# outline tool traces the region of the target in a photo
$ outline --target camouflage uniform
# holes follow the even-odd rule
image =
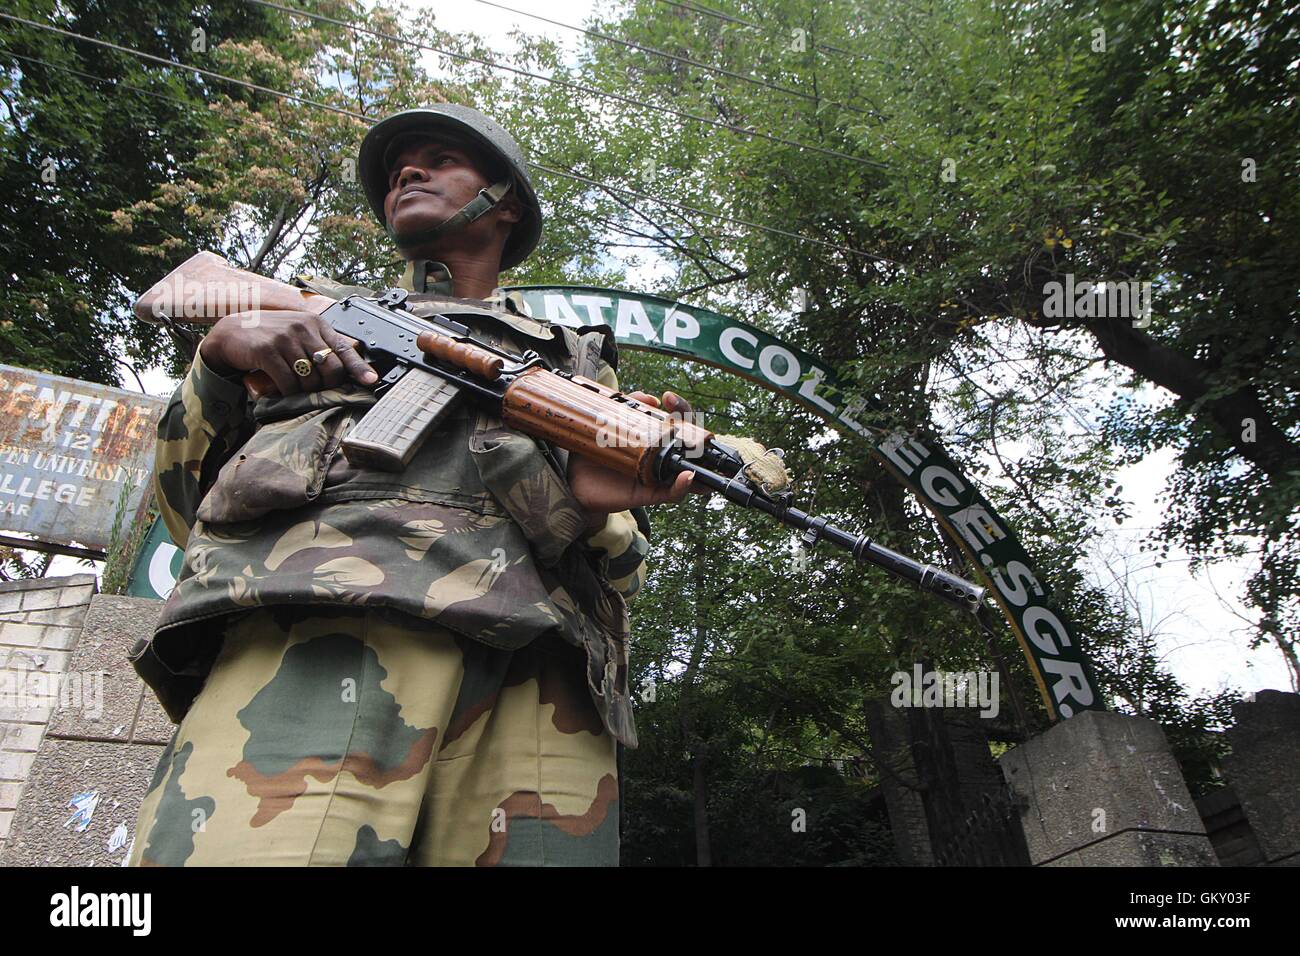
[[[160,422],[156,488],[164,519],[186,559],[152,639],[137,643],[131,660],[180,727],[160,762],[139,818],[131,862],[163,865],[216,863],[371,864],[616,864],[618,847],[617,743],[636,745],[627,675],[627,600],[643,580],[648,527],[642,513],[614,513],[600,532],[584,539],[585,520],[563,477],[568,455],[503,426],[499,418],[465,401],[399,475],[355,468],[337,451],[348,429],[375,401],[372,391],[355,385],[249,403],[241,383],[216,374],[198,356]],[[411,295],[413,310],[451,312],[485,338],[516,349],[533,348],[558,365],[616,387],[612,338],[533,321],[513,303],[490,307],[433,293]],[[402,286],[420,293],[425,264],[409,266]],[[314,280],[308,287],[338,297],[356,290]]]

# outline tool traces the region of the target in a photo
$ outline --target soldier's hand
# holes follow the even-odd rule
[[[568,478],[571,491],[587,514],[589,531],[599,530],[608,514],[627,510],[634,507],[682,501],[689,492],[708,494],[710,489],[692,486],[692,476],[688,471],[678,475],[672,485],[646,485],[638,479],[604,467],[576,453],[569,456]],[[673,392],[664,392],[662,400],[646,393],[637,391],[628,393],[631,398],[683,416],[691,414],[691,405]]]
[[[298,310],[256,310],[227,315],[215,323],[198,348],[206,364],[219,372],[260,370],[270,377],[282,395],[338,386],[350,378],[364,385],[371,385],[379,379],[372,367],[358,354],[355,340],[341,334],[314,312]],[[294,371],[294,364],[302,359],[313,365],[310,374],[302,377]],[[311,355],[324,348],[334,350],[319,364],[312,363]]]

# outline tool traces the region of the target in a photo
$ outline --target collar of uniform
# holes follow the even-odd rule
[[[452,278],[449,268],[441,262],[420,259],[408,261],[402,277],[399,283],[400,287],[410,292],[435,294],[450,297],[454,295]]]
[[[451,272],[445,264],[430,260],[412,260],[408,262],[398,286],[414,294],[427,296],[420,304],[448,313],[470,312],[492,318],[530,337],[545,340],[555,339],[555,333],[548,323],[541,323],[532,318],[526,301],[520,293],[497,290],[486,300],[456,298],[453,293]]]

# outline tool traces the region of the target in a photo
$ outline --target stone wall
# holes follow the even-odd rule
[[[44,590],[71,598],[83,587],[88,604],[70,605],[81,617],[75,629],[70,612],[64,625],[42,624],[46,641],[64,641],[57,664],[66,678],[60,697],[39,713],[41,734],[23,739],[33,750],[25,752],[6,797],[14,802],[6,820],[7,838],[0,848],[0,866],[98,865],[120,865],[129,850],[139,805],[159,757],[174,728],[127,661],[127,653],[138,637],[151,632],[162,602],[130,597],[93,594],[94,578],[90,575],[47,581]],[[53,667],[56,662],[50,657],[43,667]],[[47,629],[59,626],[72,634]],[[20,622],[27,627],[38,626],[29,620]]]
[[[5,848],[23,789],[47,728],[53,708],[47,692],[68,670],[71,651],[80,636],[83,620],[97,585],[94,574],[80,574],[59,578],[0,582],[0,855]]]

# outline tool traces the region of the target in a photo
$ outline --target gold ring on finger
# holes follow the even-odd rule
[[[325,347],[312,353],[311,360],[314,365],[321,365],[329,355],[333,354],[334,350],[329,347]]]
[[[300,358],[293,363],[293,369],[296,374],[301,377],[307,377],[311,375],[313,370],[312,362],[305,358]]]

